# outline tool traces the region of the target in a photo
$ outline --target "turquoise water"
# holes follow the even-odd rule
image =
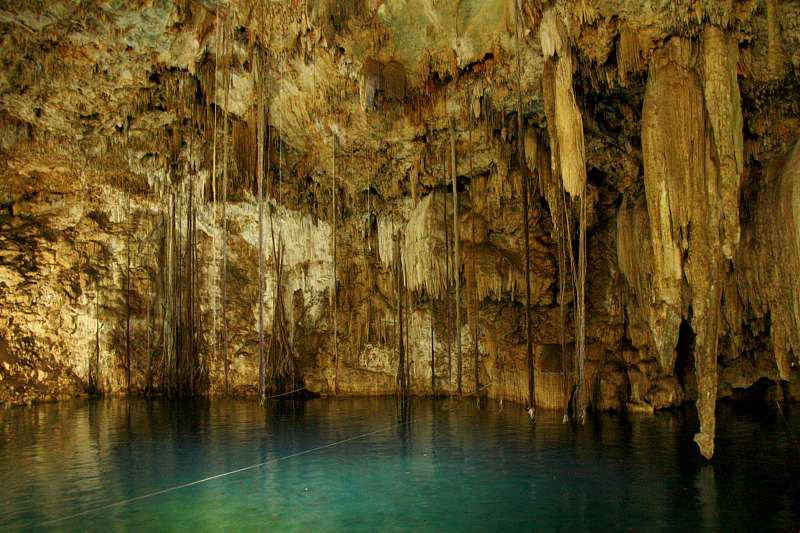
[[[272,531],[501,530],[727,530],[797,530],[800,525],[800,457],[783,420],[776,412],[739,411],[728,406],[719,407],[717,455],[710,465],[699,458],[691,439],[697,424],[693,410],[643,418],[602,415],[578,429],[561,423],[559,414],[541,413],[534,427],[519,406],[490,402],[479,409],[471,402],[414,400],[406,418],[400,417],[394,399],[316,399],[305,402],[271,403],[267,408],[245,401],[185,401],[104,400],[0,410],[0,529],[52,528],[58,530],[268,530]],[[148,497],[153,492],[264,462],[261,466]],[[800,412],[785,410],[790,431],[800,436]]]

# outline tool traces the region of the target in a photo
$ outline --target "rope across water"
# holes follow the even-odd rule
[[[361,439],[393,429],[397,427],[410,424],[410,419],[386,427],[306,450],[271,459],[230,471],[148,493],[138,496],[104,505],[66,516],[41,523],[40,527],[49,526],[95,513],[101,511],[123,506],[131,503],[162,495],[218,479],[249,471],[258,469],[265,466],[316,452]]]
[[[294,394],[301,391],[306,390],[306,387],[301,387],[294,390],[287,392],[278,394],[264,398],[264,400],[268,400],[277,398]]]

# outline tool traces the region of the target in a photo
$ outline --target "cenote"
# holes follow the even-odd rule
[[[800,0],[0,0],[0,530],[183,531],[697,531],[800,531]]]
[[[799,451],[789,435],[800,434],[800,417],[794,408],[780,412],[719,405],[716,456],[709,463],[698,454],[692,439],[698,421],[692,409],[647,416],[595,415],[583,427],[562,423],[559,413],[542,412],[534,425],[519,406],[488,401],[479,408],[472,402],[414,399],[403,412],[394,399],[359,398],[259,403],[233,400],[185,401],[106,400],[60,403],[0,411],[0,526],[4,529],[107,530],[278,530],[282,531],[487,530],[636,530],[641,531],[744,530],[794,530],[800,522]]]

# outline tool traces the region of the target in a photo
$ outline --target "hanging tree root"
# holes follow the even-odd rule
[[[285,306],[282,289],[283,277],[283,263],[284,249],[283,244],[279,243],[273,254],[275,262],[276,284],[272,330],[266,367],[267,377],[266,389],[267,395],[279,394],[297,389],[299,383],[295,361],[295,349],[291,342],[286,323]]]
[[[532,335],[530,311],[531,305],[530,276],[529,212],[529,192],[528,171],[524,155],[523,127],[521,91],[520,32],[519,28],[520,6],[518,0],[515,0],[515,38],[517,53],[517,66],[516,70],[517,92],[516,96],[517,104],[517,120],[518,130],[517,134],[519,167],[522,183],[525,266],[526,300],[525,306],[526,336],[526,356],[528,379],[528,410],[531,420],[535,419],[536,400],[535,391],[535,363],[532,346]]]

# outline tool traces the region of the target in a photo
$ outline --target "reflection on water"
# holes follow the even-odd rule
[[[597,529],[678,530],[705,529],[796,530],[800,523],[800,469],[797,449],[788,431],[800,436],[800,417],[786,408],[787,427],[777,413],[719,409],[716,457],[710,465],[700,458],[691,439],[698,424],[692,410],[640,418],[597,416],[581,428],[562,424],[558,413],[540,413],[533,427],[523,409],[490,403],[479,409],[471,402],[413,400],[405,407],[390,399],[317,399],[306,402],[276,402],[264,407],[245,401],[182,401],[110,400],[54,404],[0,411],[0,528],[27,528],[257,463],[264,466],[54,523],[54,529],[187,529],[372,530],[403,529],[442,530],[531,529],[556,530]]]

